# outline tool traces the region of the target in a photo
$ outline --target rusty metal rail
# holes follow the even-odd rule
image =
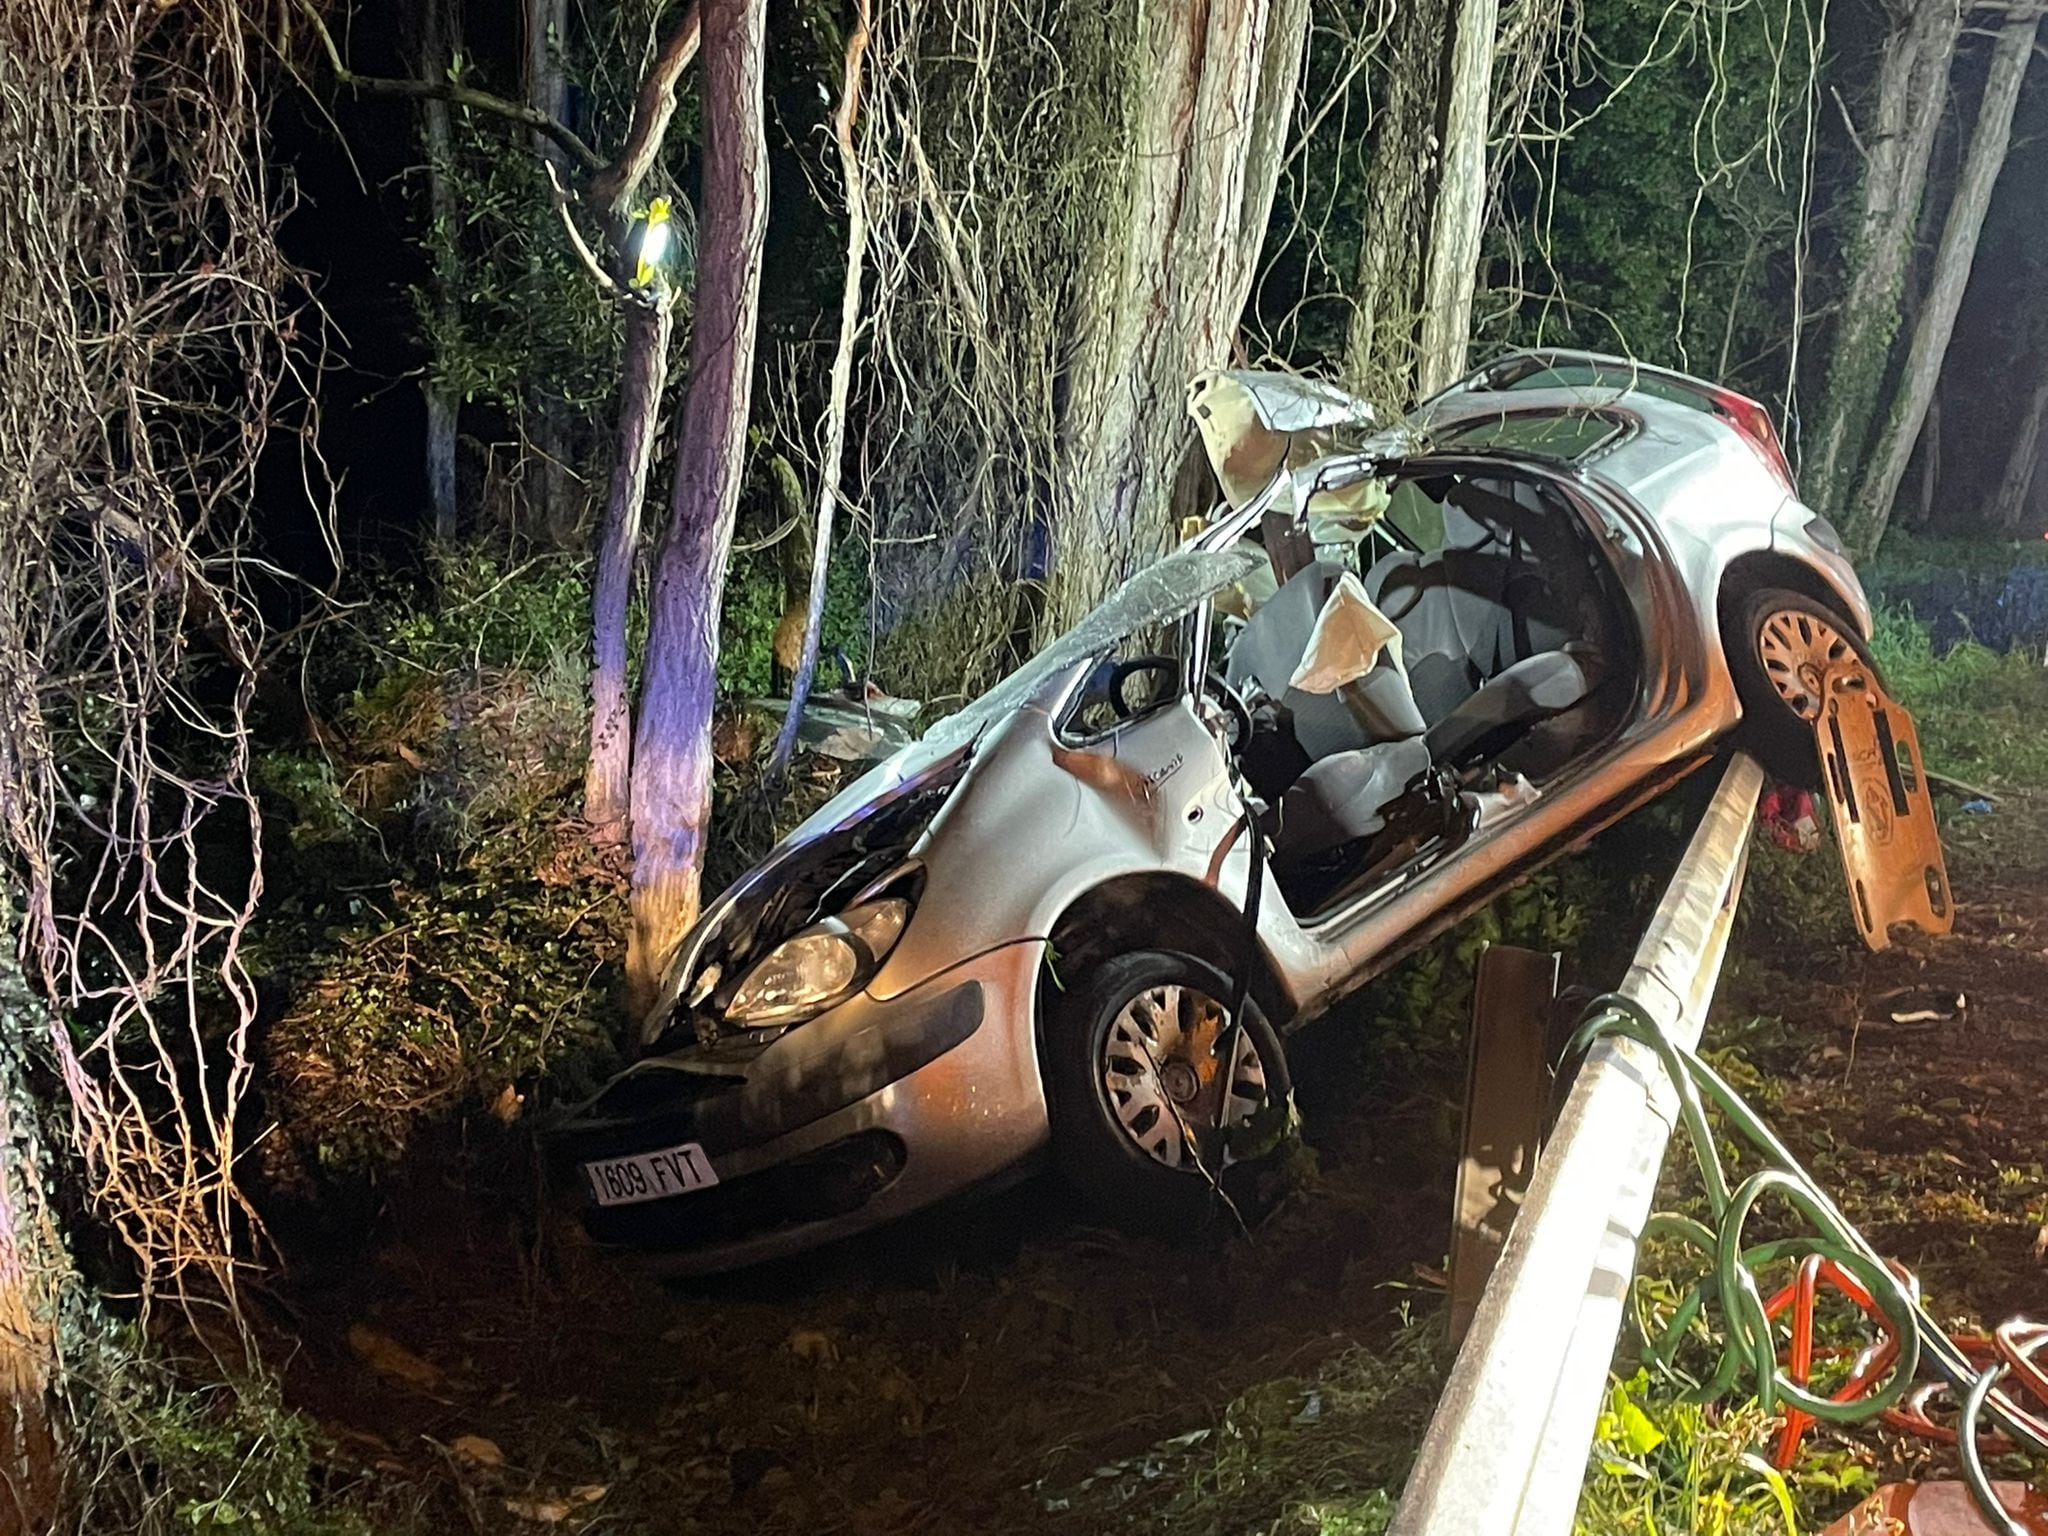
[[[1565,1536],[1570,1530],[1631,1280],[1639,1235],[1647,1219],[1676,1111],[1675,1094],[1650,1052],[1630,1042],[1607,1038],[1596,1045],[1579,1071],[1430,1423],[1391,1530],[1392,1536]],[[1765,775],[1755,761],[1739,753],[1729,765],[1618,990],[1646,1010],[1674,1040],[1695,1046],[1725,954]]]

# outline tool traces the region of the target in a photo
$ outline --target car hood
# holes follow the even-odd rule
[[[1266,559],[1257,548],[1204,549],[1193,545],[1181,548],[1135,574],[1085,618],[963,709],[935,723],[921,738],[863,774],[822,805],[710,905],[677,952],[656,1006],[642,1023],[642,1039],[649,1044],[665,1030],[682,991],[713,943],[816,856],[820,844],[834,841],[912,795],[959,781],[984,739],[1063,674],[1091,661],[1128,637],[1169,622],[1243,578]]]

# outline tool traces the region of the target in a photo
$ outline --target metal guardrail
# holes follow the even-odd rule
[[[1431,1421],[1391,1529],[1391,1536],[1565,1536],[1570,1530],[1628,1294],[1639,1236],[1649,1212],[1676,1110],[1676,1095],[1648,1050],[1611,1037],[1594,1045],[1573,1084]],[[1674,1040],[1695,1046],[1721,969],[1765,776],[1753,759],[1739,753],[1729,765],[1618,990],[1644,1008]]]

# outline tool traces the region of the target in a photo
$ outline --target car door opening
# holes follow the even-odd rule
[[[1532,473],[1522,478],[1490,463],[1482,474],[1455,469],[1396,475],[1381,525],[1350,547],[1322,545],[1318,561],[1287,579],[1225,642],[1224,678],[1243,699],[1254,729],[1237,754],[1246,779],[1267,807],[1275,877],[1295,910],[1311,913],[1419,856],[1454,848],[1489,818],[1533,799],[1543,785],[1606,739],[1624,717],[1640,671],[1623,595],[1588,526],[1564,492]],[[1360,648],[1353,666],[1333,665],[1327,650],[1334,615],[1355,610],[1336,630]]]

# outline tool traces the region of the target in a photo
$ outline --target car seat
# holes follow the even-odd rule
[[[1435,760],[1455,767],[1499,753],[1539,723],[1576,706],[1590,695],[1605,671],[1597,641],[1573,634],[1573,620],[1586,606],[1573,601],[1573,579],[1588,567],[1562,512],[1543,505],[1534,486],[1515,484],[1503,494],[1467,482],[1450,484],[1442,497],[1443,546],[1427,553],[1400,549],[1378,560],[1365,580],[1369,597],[1401,631],[1411,693],[1426,721]]]
[[[1572,631],[1592,629],[1583,616],[1598,604],[1586,555],[1560,509],[1545,505],[1533,484],[1503,484],[1501,491],[1450,480],[1440,486],[1444,539],[1438,550],[1399,550],[1377,561],[1365,581],[1369,599],[1400,631],[1408,697],[1426,726],[1421,733],[1319,755],[1282,797],[1275,858],[1282,867],[1311,868],[1334,849],[1379,836],[1396,803],[1431,772],[1493,761],[1518,769],[1517,748],[1536,739],[1531,734],[1589,700],[1606,674],[1600,643]],[[1526,756],[1528,767],[1542,769],[1569,759],[1582,736],[1569,732]]]

